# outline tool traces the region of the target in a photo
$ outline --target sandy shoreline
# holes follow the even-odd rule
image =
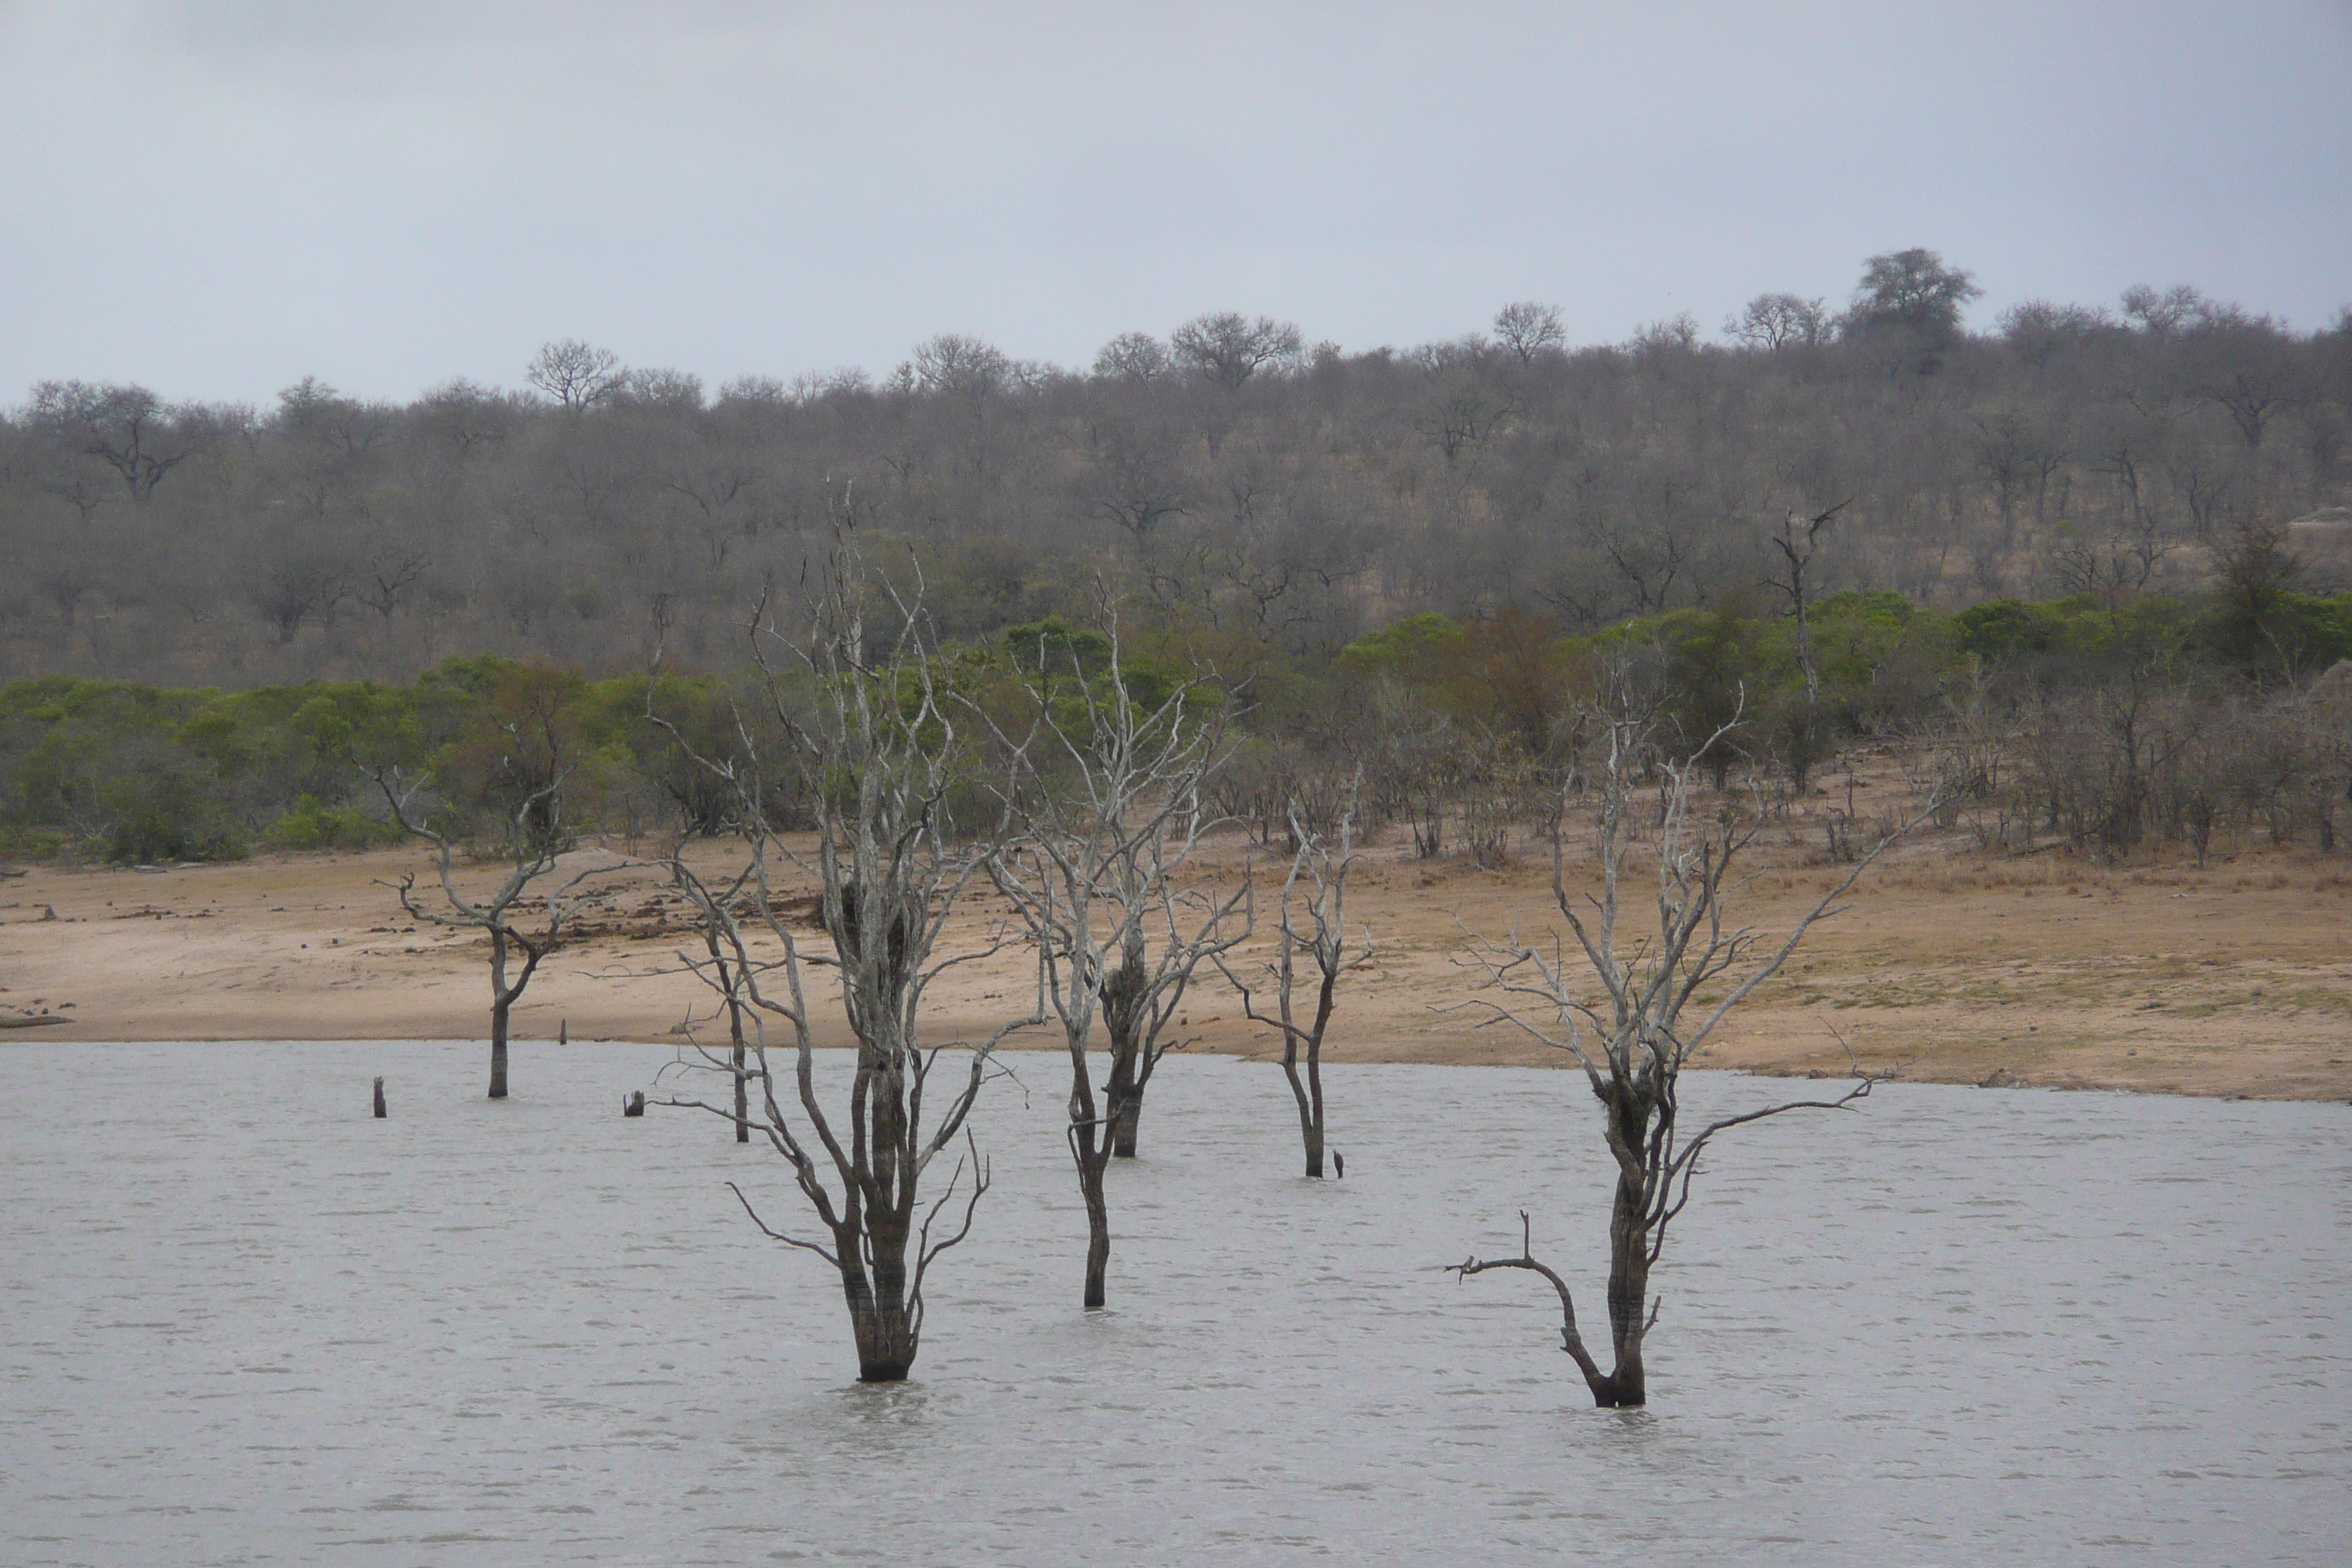
[[[1846,1071],[1845,1040],[1864,1061],[1920,1081],[2011,1083],[2288,1100],[2352,1100],[2352,880],[2338,861],[2250,849],[2200,871],[2163,865],[2104,870],[2053,857],[1991,860],[1927,843],[1871,874],[1844,915],[1820,927],[1789,968],[1731,1018],[1702,1065],[1795,1074]],[[0,1015],[70,1017],[64,1026],[0,1032],[0,1041],[478,1038],[488,1030],[484,940],[404,920],[388,881],[424,864],[412,851],[352,856],[281,856],[152,872],[32,867],[0,882]],[[1495,935],[1545,927],[1548,869],[1532,847],[1500,872],[1416,860],[1392,841],[1371,847],[1350,887],[1350,917],[1371,925],[1380,956],[1343,994],[1329,1055],[1336,1061],[1558,1064],[1558,1053],[1452,1006],[1472,994],[1461,928]],[[515,1013],[517,1037],[675,1041],[688,1011],[708,1014],[707,995],[675,963],[683,932],[649,868],[622,878],[595,936],[551,957]],[[1023,1002],[1026,966],[1013,955],[959,971],[934,994],[937,1037],[989,1030]],[[1839,873],[1792,842],[1762,859],[1734,911],[1761,929],[1782,928]],[[1272,1036],[1243,1020],[1230,989],[1213,977],[1198,986],[1187,1016],[1200,1049],[1262,1058],[1276,1053]],[[1219,847],[1210,875],[1236,876],[1249,850],[1237,839]],[[977,899],[967,923],[976,936],[991,910]]]

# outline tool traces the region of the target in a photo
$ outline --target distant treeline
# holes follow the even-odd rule
[[[2164,839],[2204,854],[2218,832],[2308,841],[2330,851],[2352,774],[2352,598],[2294,592],[2274,542],[2224,554],[2221,586],[2196,597],[2084,593],[2050,601],[1992,600],[1944,615],[1893,592],[1841,591],[1807,604],[1805,621],[1750,592],[1572,635],[1527,610],[1462,620],[1423,612],[1330,649],[1289,653],[1259,641],[1162,630],[1110,638],[1056,616],[944,646],[932,661],[940,679],[985,708],[992,685],[1047,676],[1124,683],[1154,702],[1189,679],[1230,713],[1232,754],[1213,783],[1214,805],[1270,843],[1288,835],[1292,816],[1320,825],[1360,778],[1374,823],[1408,830],[1419,853],[1493,862],[1581,766],[1579,711],[1602,679],[1642,683],[1671,728],[1725,782],[1752,779],[1783,799],[1834,785],[1833,758],[1858,740],[1895,741],[1988,847],[2070,843],[2110,855]],[[727,830],[727,797],[685,751],[720,759],[773,731],[749,672],[589,677],[564,668],[486,655],[443,661],[409,686],[326,680],[245,690],[178,689],[58,675],[0,686],[0,852],[132,862],[234,858],[256,849],[364,848],[399,837],[371,766],[424,784],[425,807],[461,833],[561,775],[559,831],[638,838]],[[1832,811],[1828,848],[1843,852],[1840,811]]]
[[[1996,597],[2196,592],[2215,552],[2248,530],[2273,531],[2305,562],[2305,586],[2341,589],[2352,458],[2352,315],[2306,332],[2184,289],[2130,290],[2118,310],[2032,301],[1978,333],[1962,323],[1975,284],[1930,251],[1872,258],[1848,302],[1763,294],[1715,333],[1686,317],[1653,323],[1620,344],[1572,348],[1545,305],[1508,305],[1485,332],[1408,350],[1343,351],[1286,322],[1227,313],[1112,341],[1085,371],[1023,363],[971,336],[935,336],[879,381],[858,372],[704,388],[691,374],[622,365],[590,344],[551,343],[510,392],[455,381],[401,406],[356,399],[307,379],[266,408],[165,401],[138,385],[45,382],[0,424],[0,676],[66,673],[231,688],[320,679],[409,681],[457,651],[615,671],[640,667],[657,637],[674,658],[717,669],[740,658],[739,623],[766,584],[799,584],[845,509],[905,579],[919,572],[939,635],[972,641],[1109,594],[1159,632],[1246,638],[1309,663],[1406,616],[1533,617],[1560,635],[1589,635],[1628,617],[1724,605],[1775,575],[1774,531],[1839,508],[1819,542],[1817,587],[1892,591],[1935,608]]]

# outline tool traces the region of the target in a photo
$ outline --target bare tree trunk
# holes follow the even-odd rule
[[[738,1143],[749,1143],[750,1138],[747,1058],[740,1004],[736,999],[730,986],[728,998],[733,1079],[735,1136]]]
[[[1640,1406],[1645,1403],[1645,1384],[1642,1354],[1651,1237],[1644,1213],[1646,1184],[1629,1175],[1620,1175],[1612,1210],[1611,1269],[1608,1294],[1614,1369],[1605,1380],[1590,1383],[1597,1405],[1602,1407]]]
[[[1106,1126],[1103,1134],[1112,1157],[1133,1157],[1138,1110],[1135,1099],[1134,1063],[1131,1053],[1122,1053],[1115,1037],[1112,1043],[1112,1061],[1105,1089]]]
[[[748,1143],[750,1139],[746,1052],[738,1020],[732,1044],[732,1066],[734,1076],[734,1115],[737,1142]]]
[[[1109,973],[1100,994],[1101,1018],[1108,1037],[1109,1064],[1104,1089],[1111,1156],[1117,1159],[1135,1156],[1140,1109],[1139,1060],[1150,998],[1150,979],[1139,938],[1129,938],[1119,966]]]
[[[718,985],[724,994],[729,1018],[733,1089],[735,1139],[740,1143],[750,1142],[750,1109],[748,1097],[746,1048],[742,1023],[742,1005],[719,942],[718,930],[706,923],[706,942],[715,971]]]
[[[1079,1181],[1087,1215],[1089,1233],[1084,1289],[1084,1310],[1096,1311],[1107,1304],[1107,1271],[1111,1248],[1105,1182],[1106,1163],[1097,1152],[1093,1128],[1080,1131]]]
[[[1282,1076],[1291,1083],[1291,1100],[1298,1103],[1298,1140],[1307,1151],[1307,1179],[1321,1180],[1324,1152],[1324,1101],[1322,1098],[1322,1040],[1331,1023],[1331,1009],[1339,999],[1339,977],[1351,967],[1329,935],[1321,932],[1307,948],[1323,973],[1315,995],[1315,1026],[1307,1031],[1288,1024],[1282,1033]],[[1289,976],[1276,971],[1282,991],[1282,1018],[1289,1018]],[[1249,992],[1242,992],[1242,1011],[1249,1011]],[[1306,1074],[1297,1071],[1301,1058],[1306,1058]]]
[[[1317,1180],[1324,1175],[1325,1135],[1324,1104],[1319,1078],[1319,1041],[1307,1054],[1304,1079],[1299,1069],[1295,1044],[1286,1051],[1281,1064],[1297,1105],[1305,1152],[1305,1175]]]
[[[509,1056],[508,1046],[510,998],[503,994],[495,996],[491,1015],[491,1052],[488,1098],[495,1100],[508,1098],[508,1074]]]
[[[1139,1084],[1130,1086],[1119,1100],[1113,1122],[1113,1157],[1136,1158],[1144,1089]]]
[[[1307,1074],[1311,1111],[1311,1131],[1306,1146],[1307,1170],[1309,1177],[1321,1178],[1326,1138],[1325,1105],[1319,1072],[1319,1052],[1321,1041],[1318,1037],[1308,1053]]]
[[[889,1289],[879,1268],[870,1281],[862,1267],[844,1268],[842,1277],[859,1362],[859,1381],[870,1383],[902,1382],[909,1373],[919,1349],[919,1323],[906,1295],[902,1257],[895,1276],[896,1289]]]
[[[493,1003],[491,1016],[491,1068],[488,1097],[494,1100],[508,1098],[508,1046],[511,1005],[524,994],[546,949],[501,924],[491,925]],[[507,978],[507,956],[510,942],[524,949],[525,961],[510,985]]]

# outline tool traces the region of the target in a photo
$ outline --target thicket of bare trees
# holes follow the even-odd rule
[[[879,382],[856,372],[706,388],[681,373],[622,366],[592,344],[551,343],[511,393],[454,381],[400,406],[352,398],[308,379],[265,409],[170,402],[141,387],[46,383],[0,425],[0,549],[20,567],[0,584],[0,674],[63,670],[232,686],[324,675],[406,676],[452,651],[541,656],[597,670],[638,668],[659,626],[675,658],[709,667],[732,659],[731,620],[766,578],[788,582],[824,552],[826,484],[854,480],[868,530],[913,549],[939,633],[970,637],[1061,607],[1106,574],[1148,618],[1289,652],[1328,647],[1420,610],[1486,615],[1516,605],[1568,631],[1718,597],[1764,578],[1780,521],[1851,500],[1813,563],[1815,588],[1882,587],[1947,605],[2004,594],[2131,590],[2193,577],[2234,527],[2316,518],[2294,538],[2326,586],[2330,510],[2352,500],[2352,322],[2302,333],[2185,289],[2133,290],[2120,310],[2029,302],[1976,335],[1959,319],[1975,283],[1929,252],[1874,258],[1850,307],[1767,293],[1735,318],[1721,346],[1679,321],[1612,345],[1570,349],[1541,303],[1508,305],[1486,334],[1404,351],[1307,344],[1291,324],[1229,312],[1112,342],[1087,374],[1020,362],[970,336],[933,338]]]

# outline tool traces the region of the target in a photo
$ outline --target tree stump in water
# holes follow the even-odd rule
[[[643,1117],[645,1110],[645,1095],[643,1090],[636,1090],[624,1097],[624,1117]]]
[[[559,1031],[559,1045],[568,1045],[568,1019],[560,1021]]]
[[[384,1080],[381,1076],[373,1079],[373,1110],[374,1119],[384,1119],[388,1116],[384,1091]]]

